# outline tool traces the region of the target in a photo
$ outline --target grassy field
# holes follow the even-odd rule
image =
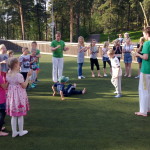
[[[100,34],[100,43],[104,43],[103,42],[108,40],[108,35],[111,42],[119,37],[118,36],[119,33],[113,33],[109,35],[107,34]],[[132,41],[132,42],[137,43],[138,43],[140,38],[142,35],[142,31],[127,31],[129,34]],[[120,33],[123,35],[124,35],[124,33]]]
[[[91,78],[89,58],[85,60],[84,68],[84,74],[86,78],[82,80],[77,80],[77,69],[76,58],[65,57],[65,62],[64,75],[69,76],[71,83],[77,83],[78,89],[87,88],[87,93],[84,95],[80,95],[69,97],[64,101],[61,101],[59,96],[52,97],[51,84],[52,86],[51,75],[51,55],[43,55],[41,61],[41,72],[39,78],[40,81],[36,89],[33,89],[28,92],[31,109],[25,119],[25,127],[29,132],[29,134],[23,137],[17,137],[13,139],[11,136],[10,116],[6,117],[6,124],[7,129],[10,133],[9,137],[0,137],[0,150],[150,150],[150,120],[148,116],[147,118],[135,116],[134,112],[139,110],[138,93],[138,79],[123,77],[122,83],[123,97],[118,99],[113,96],[114,89],[110,82],[110,77],[100,78]],[[137,64],[133,64],[133,76],[137,75]],[[102,63],[99,59],[101,69],[102,67]],[[121,68],[124,68],[123,63]]]

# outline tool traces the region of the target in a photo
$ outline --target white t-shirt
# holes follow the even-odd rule
[[[103,53],[103,57],[107,57],[108,59],[107,51],[109,50],[105,48],[102,48]]]
[[[22,55],[19,57],[19,61],[21,64],[20,71],[23,72],[29,72],[30,68],[30,55]]]
[[[133,46],[134,45],[125,45],[124,48],[125,52],[130,52],[134,49]]]
[[[116,77],[118,73],[118,76],[122,76],[122,71],[119,60],[117,57],[114,57],[110,59],[112,68],[112,76],[115,76]],[[119,75],[118,72],[118,67],[119,69]]]

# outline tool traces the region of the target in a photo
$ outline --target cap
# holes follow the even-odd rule
[[[62,76],[57,80],[61,83],[64,83],[69,81],[69,77]]]

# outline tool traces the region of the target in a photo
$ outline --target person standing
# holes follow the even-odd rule
[[[143,45],[142,53],[143,55],[139,54],[141,53],[136,53],[136,56],[142,58],[142,63],[140,76],[139,85],[139,112],[135,112],[135,115],[142,116],[146,117],[148,112],[150,111],[150,27],[146,27],[143,31],[143,33],[145,40],[147,40]]]
[[[52,75],[53,82],[57,82],[58,81],[58,77],[59,79],[63,74],[64,59],[63,58],[63,51],[65,51],[69,50],[69,48],[65,46],[65,42],[61,40],[61,34],[58,30],[55,35],[55,39],[56,40],[52,41],[51,45],[51,49],[53,54],[52,59],[53,68]]]

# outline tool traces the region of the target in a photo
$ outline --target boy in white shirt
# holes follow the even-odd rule
[[[111,48],[107,53],[109,58],[111,62],[112,68],[112,76],[111,81],[114,86],[116,90],[114,93],[118,94],[114,97],[118,98],[122,96],[121,93],[121,85],[122,71],[119,60],[116,56],[115,58],[115,53]]]

